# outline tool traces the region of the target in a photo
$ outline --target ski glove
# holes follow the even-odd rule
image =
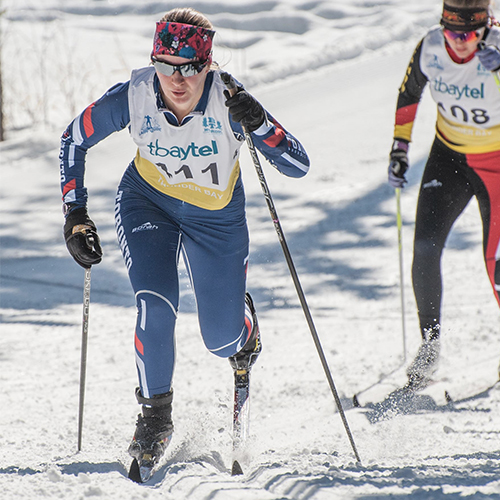
[[[395,139],[392,148],[390,156],[390,162],[388,172],[388,181],[391,186],[395,188],[403,188],[406,181],[405,174],[409,167],[408,156],[408,144],[406,141]]]
[[[89,268],[94,264],[100,263],[102,259],[102,251],[98,234],[94,223],[88,216],[86,208],[76,208],[67,215],[64,227],[64,235],[68,251],[77,263],[84,268]]]
[[[496,71],[500,69],[500,50],[496,46],[490,45],[486,45],[483,41],[478,44],[478,49],[476,54],[480,61],[483,66],[489,71]]]
[[[252,132],[258,129],[263,123],[265,119],[265,111],[259,102],[250,94],[240,86],[239,86],[236,93],[232,97],[227,89],[224,93],[227,99],[225,104],[228,108],[234,122],[241,122],[244,127],[245,126],[248,132]]]

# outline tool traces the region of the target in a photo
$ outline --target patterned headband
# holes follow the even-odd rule
[[[444,5],[441,23],[445,28],[454,31],[473,31],[485,26],[488,24],[489,16],[488,8],[481,7],[471,8],[450,6],[445,3]]]
[[[212,42],[215,32],[202,27],[180,23],[168,22],[157,22],[153,49],[151,56],[162,55],[168,55],[177,56],[189,59],[195,59],[202,62],[207,60],[212,50]]]

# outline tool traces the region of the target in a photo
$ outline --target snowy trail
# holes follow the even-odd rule
[[[0,490],[2,499],[69,498],[235,500],[334,500],[396,497],[417,499],[500,498],[499,464],[500,388],[482,392],[496,381],[500,356],[499,315],[483,266],[478,208],[473,202],[456,225],[443,259],[445,282],[443,356],[438,382],[422,394],[434,403],[409,414],[371,423],[369,410],[347,408],[347,417],[363,462],[357,466],[316,353],[249,156],[242,153],[242,167],[247,192],[252,251],[248,286],[255,298],[265,348],[252,373],[252,439],[243,477],[230,477],[232,374],[228,364],[208,354],[202,344],[186,275],[182,277],[181,313],[178,321],[174,411],[175,434],[165,466],[148,486],[131,483],[126,477],[130,458],[126,452],[138,409],[134,397],[136,376],[133,353],[134,302],[114,236],[112,211],[115,186],[135,150],[126,132],[114,136],[91,152],[87,180],[91,195],[90,210],[102,237],[106,258],[92,273],[87,384],[82,453],[76,453],[83,271],[72,262],[62,242],[57,160],[60,130],[18,129],[0,147],[2,167],[1,189],[0,378],[3,386],[0,417]],[[303,181],[288,179],[263,166],[293,258],[338,389],[348,408],[351,397],[396,368],[392,381],[403,381],[394,193],[386,184],[387,151],[390,145],[396,93],[416,40],[387,43],[378,50],[269,84],[256,82],[252,91],[304,143],[314,167]],[[410,279],[412,229],[419,176],[433,136],[434,108],[427,95],[419,111],[410,157],[412,165],[403,198],[408,357],[414,355],[419,343]],[[465,380],[470,400],[447,406],[444,389],[460,398]],[[380,384],[364,394],[366,402],[377,391],[384,395]],[[322,1],[323,12],[333,5]],[[112,22],[104,15],[101,24]]]
[[[24,182],[24,196],[36,196],[41,182],[47,182],[42,198],[44,232],[28,210],[18,213],[11,224],[30,236],[25,244],[18,240],[3,248],[2,273],[14,278],[3,281],[12,291],[3,295],[2,379],[8,388],[0,428],[5,444],[2,448],[0,483],[5,491],[19,498],[91,495],[115,498],[146,494],[148,498],[324,498],[359,498],[377,493],[423,491],[448,487],[457,491],[495,490],[496,432],[492,419],[500,401],[498,388],[482,400],[474,400],[459,410],[436,410],[371,425],[361,409],[346,412],[364,464],[357,468],[315,351],[250,161],[244,160],[253,251],[249,282],[258,306],[265,350],[254,371],[252,445],[244,479],[229,477],[231,376],[230,368],[204,351],[199,338],[190,293],[186,287],[178,329],[178,357],[174,414],[176,430],[167,465],[147,487],[130,484],[125,475],[129,460],[126,451],[137,409],[131,394],[136,383],[130,334],[134,321],[133,298],[120,267],[109,218],[111,187],[90,179],[101,187],[93,196],[108,258],[93,273],[88,376],[83,453],[76,454],[77,399],[82,291],[72,285],[82,273],[67,257],[59,239],[60,224],[57,188],[50,179],[57,144],[52,143],[52,155],[42,156],[40,174]],[[359,73],[397,66],[407,49],[358,64],[336,66],[274,88],[262,89],[261,95],[292,130],[298,126],[285,103],[313,85],[331,98],[332,113],[344,116],[342,106],[352,111],[340,124],[334,119],[327,131],[343,142],[335,170],[329,175],[331,156],[316,141],[317,130],[306,131],[304,142],[312,152],[314,171],[302,184],[277,176],[266,165],[266,173],[294,259],[339,390],[346,397],[376,380],[378,375],[400,362],[401,350],[397,304],[396,262],[391,262],[394,234],[391,191],[384,184],[384,155],[376,142],[385,141],[384,130],[372,130],[367,148],[351,149],[352,156],[344,154],[371,96],[356,89],[341,93],[342,81],[360,82]],[[376,86],[382,90],[374,115],[390,106],[395,82],[401,72],[396,69]],[[9,198],[18,196],[13,179],[2,200],[9,207]],[[492,329],[486,316],[483,329],[475,326],[478,335],[491,337]],[[474,479],[461,479],[464,463],[474,468]],[[117,150],[126,149],[127,135],[113,137]],[[405,203],[411,206],[416,186],[412,185],[405,194]],[[485,349],[479,349],[481,366],[486,362]],[[498,356],[490,356],[491,369],[495,370]],[[308,106],[321,106],[311,94]],[[28,169],[30,158],[16,160]],[[376,150],[379,158],[369,159],[372,150]],[[474,226],[472,213],[464,220]],[[362,170],[362,179],[352,166]]]

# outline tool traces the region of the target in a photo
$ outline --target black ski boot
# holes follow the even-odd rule
[[[240,351],[234,355],[229,357],[229,361],[234,371],[241,370],[249,371],[250,369],[257,359],[262,349],[256,311],[250,294],[247,292],[245,296],[245,301],[251,312],[253,320],[253,326],[251,334],[247,341]]]
[[[414,360],[407,369],[408,382],[407,387],[412,390],[417,391],[426,387],[431,383],[433,374],[437,371],[440,351],[440,341],[438,337],[436,339],[424,341],[421,345]]]
[[[127,452],[134,458],[129,473],[129,478],[140,483],[147,481],[152,476],[155,467],[158,463],[163,455],[172,437],[173,431],[173,425],[171,416],[172,412],[172,407],[173,389],[167,393],[153,396],[153,398],[144,398],[141,393],[139,388],[136,388],[136,396],[139,404],[142,404],[142,414],[138,415],[135,433]]]

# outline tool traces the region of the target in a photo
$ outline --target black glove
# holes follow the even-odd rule
[[[403,188],[406,181],[405,174],[409,167],[408,156],[408,142],[400,140],[394,140],[393,146],[390,155],[390,162],[388,172],[388,181],[391,186],[395,188]]]
[[[64,227],[64,235],[67,247],[69,252],[77,263],[84,268],[89,268],[94,264],[100,263],[102,259],[102,250],[100,244],[100,240],[95,225],[88,215],[86,208],[75,208],[66,217],[66,221]]]
[[[241,87],[237,87],[237,93],[232,96],[231,97],[229,91],[225,90],[224,93],[227,99],[225,104],[228,108],[233,120],[237,122],[241,122],[246,128],[248,132],[252,132],[258,129],[263,123],[265,119],[265,111],[259,102],[250,94]]]

